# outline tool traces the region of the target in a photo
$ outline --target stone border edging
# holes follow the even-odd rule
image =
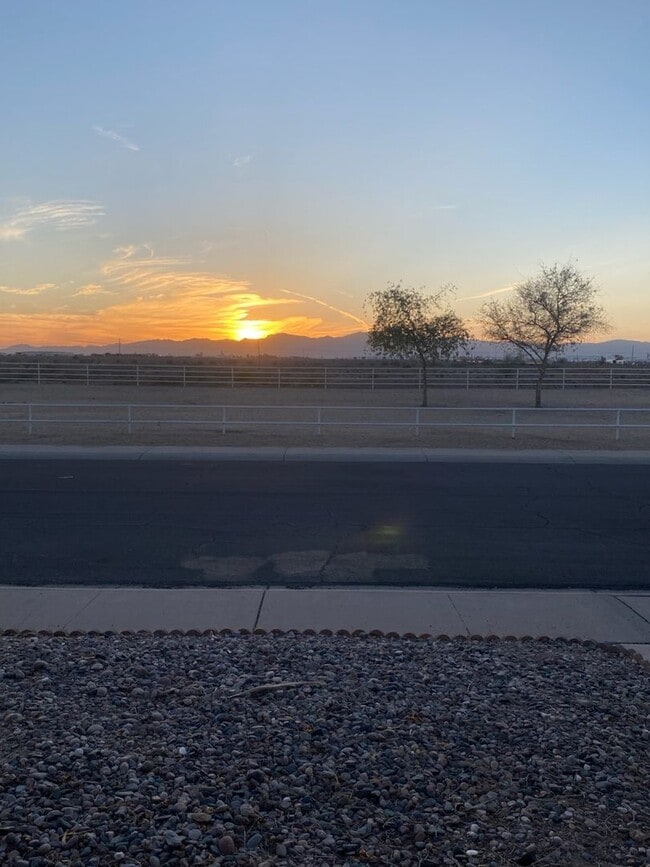
[[[527,643],[534,642],[548,644],[578,645],[592,649],[597,648],[606,653],[631,658],[644,669],[650,673],[650,662],[637,652],[618,643],[599,642],[591,639],[539,636],[524,635],[520,637],[513,635],[498,636],[492,633],[486,636],[475,634],[469,636],[460,634],[452,636],[445,634],[434,635],[427,633],[416,634],[411,632],[401,633],[390,631],[385,633],[381,630],[335,630],[294,629],[286,630],[276,629],[266,630],[259,628],[252,630],[245,628],[236,629],[224,628],[219,630],[214,629],[130,630],[37,630],[28,630],[0,629],[0,637],[53,637],[76,638],[86,636],[120,636],[124,637],[153,636],[159,637],[174,636],[200,637],[238,635],[242,636],[265,635],[276,637],[286,636],[301,637],[323,636],[328,637],[337,636],[351,638],[379,638],[446,643],[454,641],[496,643],[500,642],[517,643]]]

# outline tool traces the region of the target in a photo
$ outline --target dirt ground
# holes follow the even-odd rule
[[[411,390],[226,389],[170,387],[100,386],[12,384],[0,386],[0,444],[158,445],[307,446],[345,446],[506,448],[639,449],[650,448],[650,429],[622,430],[617,443],[614,429],[562,428],[517,429],[514,440],[511,435],[512,408],[517,408],[518,423],[564,423],[577,420],[560,411],[564,408],[592,409],[579,415],[581,424],[611,424],[616,416],[610,409],[636,408],[646,412],[622,414],[622,423],[650,424],[650,394],[644,389],[588,389],[546,390],[543,405],[558,412],[534,413],[533,390],[477,389],[465,390],[431,389],[429,397],[430,410],[420,412],[421,421],[453,423],[479,422],[502,427],[420,429],[416,436],[414,422],[420,394]],[[27,409],[9,405],[33,403],[33,418],[68,418],[68,423],[39,421],[28,436],[26,423],[1,421],[5,419],[27,419]],[[280,421],[289,417],[293,424],[246,427],[243,422],[265,419]],[[182,425],[169,423],[183,415],[196,421],[215,418],[207,424]],[[363,421],[399,422],[403,427],[364,427]],[[327,427],[327,421],[355,422],[352,427]],[[127,408],[116,404],[132,405],[131,433],[127,428]],[[227,419],[235,423],[222,434],[223,406]],[[78,418],[111,420],[103,424],[86,424]],[[493,408],[489,414],[472,413],[470,408]],[[317,408],[321,407],[321,434],[316,428]],[[42,404],[66,404],[76,406],[49,408]],[[143,424],[148,419],[168,422]],[[282,411],[261,408],[292,407]]]

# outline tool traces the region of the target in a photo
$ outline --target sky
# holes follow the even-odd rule
[[[650,341],[650,59],[650,3],[644,0],[544,0],[227,0],[114,0],[99,3],[3,0],[0,34],[0,346],[126,342],[159,338],[255,338],[275,332],[334,337],[367,328],[366,295],[395,281],[434,292],[447,283],[457,286],[452,305],[478,338],[477,310],[494,292],[505,299],[513,285],[535,275],[542,263],[572,262],[597,284],[613,328],[607,336]]]

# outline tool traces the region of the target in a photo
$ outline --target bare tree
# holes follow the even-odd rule
[[[480,319],[487,339],[513,345],[523,352],[538,368],[535,396],[535,406],[540,408],[542,388],[548,365],[555,355],[564,348],[580,342],[590,333],[607,330],[609,326],[602,307],[596,301],[598,292],[590,277],[583,276],[571,263],[564,265],[541,266],[539,275],[515,286],[511,296],[504,301],[489,301],[481,308]]]
[[[418,360],[422,371],[422,406],[428,406],[427,373],[429,368],[442,358],[447,359],[467,343],[469,335],[462,321],[446,304],[447,297],[455,290],[449,285],[433,295],[425,295],[422,290],[402,287],[401,283],[392,283],[384,290],[373,292],[368,296],[367,303],[372,313],[374,321],[368,335],[368,344],[371,350],[386,357]]]

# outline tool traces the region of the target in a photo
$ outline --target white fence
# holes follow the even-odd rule
[[[102,404],[0,403],[0,430],[6,425],[23,427],[30,436],[36,427],[64,425],[112,425],[123,428],[129,435],[137,428],[166,425],[207,427],[222,435],[249,427],[266,428],[285,427],[323,433],[323,429],[338,428],[410,428],[416,437],[424,430],[470,428],[479,429],[496,428],[505,429],[513,439],[518,430],[539,429],[608,429],[613,431],[618,442],[622,431],[650,429],[650,409],[628,408],[592,408],[426,407],[276,406],[133,404],[108,403]]]
[[[421,387],[421,371],[418,367],[382,366],[306,366],[284,367],[197,365],[112,363],[0,361],[0,383],[25,383],[44,384],[65,383],[83,385],[117,385],[144,386],[167,385],[182,387],[203,386],[222,388],[256,387],[260,388],[377,389],[416,389]],[[525,389],[535,387],[537,373],[534,367],[501,367],[477,364],[464,367],[433,367],[428,374],[429,384],[434,388],[500,388]],[[650,367],[603,366],[596,367],[552,367],[547,371],[545,388],[637,388],[650,387]]]

